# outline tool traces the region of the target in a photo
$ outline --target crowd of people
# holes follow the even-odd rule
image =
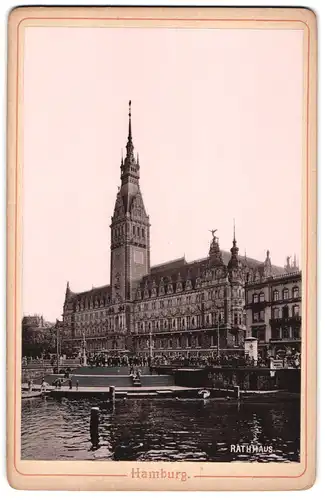
[[[117,355],[111,356],[106,353],[87,353],[86,355],[87,365],[92,366],[115,366],[113,367],[122,366],[133,366],[137,367],[144,366],[149,366],[153,364],[153,359],[146,355]]]
[[[234,367],[249,366],[270,367],[273,360],[281,360],[284,368],[300,368],[300,353],[294,349],[274,354],[268,352],[264,353],[263,356],[259,355],[257,359],[253,359],[243,352],[222,352],[218,355],[215,353],[209,355],[200,353],[196,356],[186,356],[180,353],[167,353],[169,354],[156,353],[151,357],[146,354],[129,355],[131,354],[111,355],[105,352],[101,353],[86,353],[86,359],[87,365],[92,367],[105,366],[120,367],[118,366],[139,367],[149,367],[153,368],[159,366],[199,367],[214,366]],[[40,362],[43,360],[35,359],[23,358],[23,366],[31,363]],[[82,357],[73,360],[81,365],[85,362]],[[53,367],[57,359],[53,356],[49,361]]]
[[[87,359],[87,364],[91,366],[118,366],[141,367],[147,366],[152,368],[162,366],[204,367],[209,366],[237,367],[244,366],[256,366],[269,368],[273,360],[281,360],[284,368],[300,368],[300,352],[293,350],[288,352],[274,355],[269,352],[265,353],[264,356],[259,355],[257,359],[252,358],[243,352],[231,352],[233,353],[222,352],[218,355],[211,355],[185,356],[179,353],[156,354],[152,357],[145,355],[137,355],[109,356],[103,353],[95,354],[88,354]]]

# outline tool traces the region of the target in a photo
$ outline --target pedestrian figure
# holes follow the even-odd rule
[[[73,389],[72,388],[72,381],[73,380],[69,379],[69,390]]]
[[[80,381],[76,380],[76,388],[77,392],[79,388],[79,382]]]

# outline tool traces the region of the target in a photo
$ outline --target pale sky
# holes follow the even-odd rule
[[[207,256],[211,235],[209,229],[217,228],[221,248],[230,249],[232,242],[233,218],[236,218],[236,236],[241,253],[264,261],[267,248],[274,264],[284,265],[286,255],[301,254],[301,207],[303,68],[303,32],[299,30],[157,29],[115,28],[26,28],[24,69],[23,236],[23,313],[28,314],[39,313],[49,320],[61,317],[67,279],[75,292],[109,283],[110,247],[110,222],[119,183],[121,148],[124,152],[127,139],[128,101],[132,98],[132,122],[134,146],[140,157],[140,185],[151,224],[151,265],[186,255],[187,261]]]

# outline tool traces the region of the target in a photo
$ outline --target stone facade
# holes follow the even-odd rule
[[[129,103],[129,127],[125,158],[121,159],[121,184],[118,190],[111,225],[111,268],[110,285],[79,293],[72,292],[68,282],[63,310],[62,346],[73,346],[79,350],[85,341],[88,351],[107,351],[111,354],[129,352],[150,355],[177,353],[187,356],[216,353],[225,350],[242,350],[246,329],[245,308],[247,283],[256,283],[285,272],[283,268],[272,266],[269,251],[264,262],[240,256],[234,229],[232,246],[229,253],[220,249],[219,240],[212,231],[212,238],[207,257],[193,262],[188,262],[183,258],[156,266],[150,267],[150,224],[139,185],[140,173],[139,157],[134,155],[131,124],[131,103]]]
[[[291,266],[286,266],[285,271],[282,275],[272,276],[251,281],[246,284],[246,311],[247,325],[249,325],[249,335],[253,336],[257,338],[260,351],[267,350],[274,355],[279,351],[291,353],[292,349],[300,352],[301,336],[301,273],[295,263]]]

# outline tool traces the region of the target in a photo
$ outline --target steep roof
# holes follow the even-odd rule
[[[73,293],[74,297],[74,298],[81,299],[87,297],[97,297],[111,295],[111,285],[103,285],[105,286],[97,287],[93,287],[92,289],[77,293]]]
[[[150,273],[142,278],[141,282],[142,286],[146,281],[149,285],[154,279],[157,286],[158,286],[161,279],[170,279],[174,283],[181,278],[182,282],[190,277],[191,280],[195,280],[202,270],[207,267],[208,261],[208,257],[188,262],[186,261],[185,257],[181,257],[181,258],[165,262],[166,263],[159,264],[150,268]],[[242,263],[253,269],[262,269],[265,263],[255,259],[242,256],[238,256]],[[231,253],[229,251],[221,250],[223,260],[226,267],[231,257]],[[278,266],[272,266],[272,274],[275,275],[283,274],[285,269]]]

